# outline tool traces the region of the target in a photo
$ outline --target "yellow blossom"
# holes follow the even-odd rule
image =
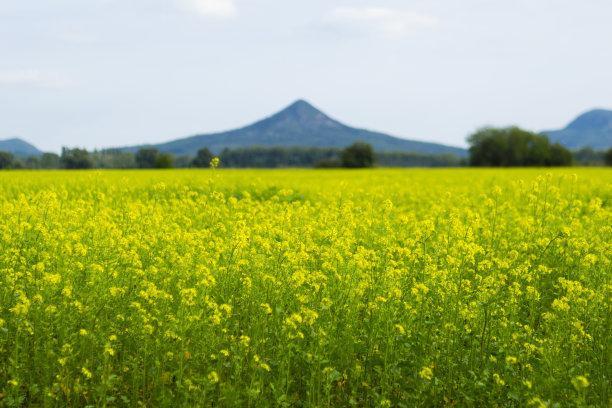
[[[215,384],[219,382],[219,376],[216,371],[211,371],[208,375],[207,377],[209,381],[211,384]]]
[[[421,377],[423,379],[430,381],[433,377],[434,373],[433,372],[433,366],[431,365],[427,366],[424,366],[419,372],[419,377]]]

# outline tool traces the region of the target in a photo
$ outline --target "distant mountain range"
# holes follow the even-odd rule
[[[16,156],[21,157],[39,156],[43,153],[34,146],[23,140],[18,138],[11,138],[13,139],[0,140],[0,151],[4,151],[9,152]]]
[[[195,155],[199,149],[206,147],[215,153],[219,153],[225,148],[238,148],[256,146],[265,146],[338,148],[345,147],[358,140],[371,144],[376,151],[398,151],[434,154],[450,153],[462,156],[467,154],[465,149],[434,143],[408,140],[372,131],[350,127],[331,118],[304,100],[298,100],[283,110],[267,118],[245,127],[233,130],[218,133],[197,135],[160,144],[144,146],[134,146],[122,148],[129,151],[136,151],[143,147],[154,147],[161,151],[178,155]]]
[[[206,147],[215,153],[219,153],[225,148],[237,148],[259,146],[341,148],[349,145],[358,140],[370,143],[376,151],[394,151],[413,152],[425,154],[441,154],[450,153],[463,157],[467,155],[466,149],[441,144],[409,140],[392,136],[386,134],[348,126],[333,119],[304,100],[298,100],[278,113],[248,126],[233,130],[217,133],[197,135],[159,144],[122,147],[121,150],[134,152],[143,147],[153,147],[168,153],[194,156],[200,148]],[[572,149],[591,147],[596,150],[612,148],[612,110],[595,109],[587,112],[574,119],[565,129],[542,131],[552,140]],[[0,140],[0,151],[8,151],[19,157],[38,156],[43,153],[34,146],[18,138]]]
[[[574,120],[565,128],[561,130],[547,131],[541,132],[548,135],[551,140],[559,143],[571,149],[576,149],[588,146],[596,150],[601,149],[606,149],[612,147],[612,110],[595,109],[587,112],[581,115]]]

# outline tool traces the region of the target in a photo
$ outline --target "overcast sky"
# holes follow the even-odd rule
[[[534,130],[564,127],[574,116],[593,107],[612,108],[612,0],[126,0],[0,0],[0,139],[19,136],[46,150],[59,150],[61,146],[101,147],[164,141],[194,134],[235,128],[269,115],[301,97],[343,122],[408,138],[464,145],[466,134],[483,125],[519,125]]]

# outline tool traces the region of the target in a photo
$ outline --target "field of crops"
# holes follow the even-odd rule
[[[232,171],[3,172],[0,181],[0,405],[95,406],[532,406],[610,406],[612,171],[603,169],[529,170],[454,170],[320,170]]]

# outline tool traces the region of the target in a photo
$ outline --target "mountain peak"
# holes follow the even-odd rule
[[[567,126],[567,129],[578,130],[607,130],[612,129],[612,111],[601,109],[595,109],[584,113],[579,116]]]
[[[544,131],[552,141],[557,142],[571,149],[577,149],[585,147],[589,147],[602,150],[612,147],[612,110],[598,109],[593,109],[580,115],[563,129],[558,130]]]
[[[303,99],[298,99],[289,105],[286,109],[308,109],[317,110],[312,104],[307,101]]]
[[[9,138],[11,139],[0,140],[0,151],[6,151],[21,157],[36,156],[43,153],[34,146],[20,138]]]
[[[262,126],[266,127],[273,126],[297,126],[303,128],[317,129],[323,127],[338,127],[343,125],[332,119],[304,99],[299,99],[279,112],[264,120],[253,125],[257,127]]]
[[[324,115],[322,112],[307,101],[302,99],[299,99],[294,102],[278,113],[281,114],[288,114],[301,117],[310,116]]]

